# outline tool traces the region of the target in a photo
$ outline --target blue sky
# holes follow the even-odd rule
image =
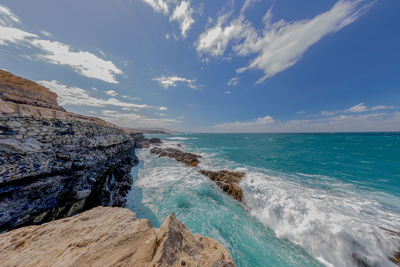
[[[0,68],[33,80],[49,88],[59,95],[59,103],[69,111],[99,117],[125,127],[135,128],[160,127],[191,132],[280,132],[387,131],[400,130],[400,15],[400,0],[299,1],[293,0],[270,1],[266,0],[199,1],[179,0],[89,0],[85,1],[21,0],[0,0]]]

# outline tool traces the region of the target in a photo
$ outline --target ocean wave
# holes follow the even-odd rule
[[[193,137],[170,137],[166,139],[171,140],[194,140],[198,138]]]
[[[369,265],[388,266],[394,265],[389,259],[397,247],[397,240],[380,228],[400,229],[400,215],[389,212],[377,201],[352,190],[348,185],[339,183],[330,185],[331,189],[312,188],[283,177],[264,173],[249,171],[240,184],[244,191],[244,202],[251,215],[273,230],[278,237],[287,239],[303,247],[311,255],[325,265],[330,266],[354,266],[356,261],[365,263]]]

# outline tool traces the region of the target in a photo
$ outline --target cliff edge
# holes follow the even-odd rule
[[[84,116],[65,111],[57,102],[57,96],[46,88],[28,80],[0,70],[0,232],[17,228],[22,226],[41,223],[73,215],[96,206],[124,206],[126,195],[132,185],[131,168],[138,163],[135,153],[136,138],[143,136],[131,133],[122,128],[97,118]]]
[[[137,219],[134,213],[125,208],[98,207],[72,217],[58,220],[38,226],[29,226],[5,233],[0,235],[0,261],[3,266],[147,266],[194,266],[235,267],[233,261],[228,251],[217,241],[197,234],[193,234],[172,214],[166,218],[160,229],[153,228],[151,222],[145,219]]]

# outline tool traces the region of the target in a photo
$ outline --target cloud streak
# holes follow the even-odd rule
[[[59,98],[58,101],[61,106],[80,106],[87,107],[85,106],[96,107],[104,107],[111,106],[123,108],[148,109],[153,106],[142,104],[137,104],[121,101],[115,98],[104,99],[91,96],[87,90],[77,87],[70,87],[61,83],[57,81],[53,80],[54,81],[37,81],[37,83],[41,84],[57,94]]]
[[[200,35],[197,45],[197,51],[201,54],[209,54],[213,56],[220,56],[224,54],[229,42],[235,41],[231,50],[239,56],[255,56],[248,65],[238,69],[237,72],[241,73],[249,69],[258,69],[264,72],[264,76],[257,81],[258,84],[297,63],[308,49],[328,34],[336,32],[354,22],[370,5],[358,0],[340,0],[330,10],[320,14],[311,19],[306,19],[290,22],[283,20],[272,23],[272,9],[268,10],[263,19],[264,27],[260,35],[257,31],[241,12],[238,18],[234,19],[229,23],[226,23],[229,13],[219,17],[215,26],[208,29]],[[246,1],[245,5],[251,2],[252,1]]]
[[[167,89],[170,87],[176,87],[178,83],[182,83],[189,87],[190,88],[195,89],[198,87],[194,84],[196,80],[192,79],[189,79],[177,76],[159,76],[161,77],[154,78],[151,80],[157,81],[160,85],[166,89]]]

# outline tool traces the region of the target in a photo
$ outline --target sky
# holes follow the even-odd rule
[[[164,128],[188,132],[339,132],[362,131],[400,131],[400,15],[400,0],[278,0],[231,0],[225,1],[207,0],[203,1],[185,0],[70,0],[66,1],[42,0],[0,0],[0,68],[37,82],[58,94],[58,103],[69,111],[100,118],[127,128]]]

